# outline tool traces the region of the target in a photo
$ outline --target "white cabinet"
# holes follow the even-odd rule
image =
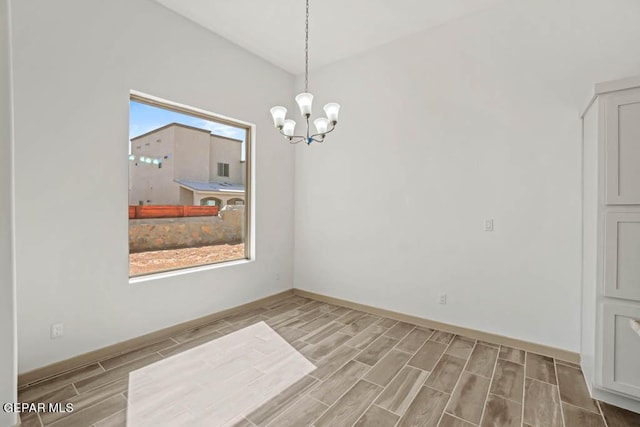
[[[604,303],[602,313],[604,335],[603,333],[602,376],[603,386],[629,395],[640,396],[640,349],[640,336],[633,328],[633,323],[640,320],[640,308],[628,304],[618,303]]]
[[[606,204],[625,204],[640,205],[640,89],[634,89],[614,93],[607,95],[604,109],[606,134],[605,140],[606,146]]]
[[[636,212],[606,212],[605,217],[604,280],[604,295],[608,297],[621,298],[640,301],[640,211]],[[638,118],[640,122],[640,111]],[[640,138],[637,144],[640,145]],[[637,168],[640,169],[640,163]]]
[[[634,329],[635,322],[640,319],[640,77],[596,85],[594,99],[583,115],[583,238],[581,363],[586,380],[594,398],[640,412],[640,336]]]

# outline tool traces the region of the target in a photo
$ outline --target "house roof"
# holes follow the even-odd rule
[[[203,132],[215,137],[242,143],[242,140],[237,139],[225,136],[214,134],[209,130],[187,125],[181,123],[173,122],[168,124],[152,130],[140,135],[130,139],[131,142],[150,135],[170,127],[174,126],[197,131]]]
[[[203,182],[184,180],[175,180],[175,182],[184,187],[193,191],[204,192],[232,192],[241,193],[245,191],[245,186],[242,184],[218,183],[214,182]]]

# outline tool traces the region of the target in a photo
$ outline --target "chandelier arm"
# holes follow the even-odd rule
[[[332,127],[327,131],[323,133],[320,133],[311,135],[311,138],[314,138],[319,136],[322,135],[322,139],[324,140],[324,136],[327,134],[332,132],[336,127],[336,125],[332,123]],[[318,141],[314,139],[314,141],[321,142],[323,141]]]
[[[280,134],[290,141],[290,143],[295,144],[306,140],[307,139],[303,136],[297,135],[292,135],[290,136],[285,134],[282,130],[282,128],[278,128]]]

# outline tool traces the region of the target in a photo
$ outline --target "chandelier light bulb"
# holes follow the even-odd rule
[[[284,124],[285,119],[287,111],[288,110],[284,107],[280,106],[276,106],[270,109],[270,111],[272,115],[274,123],[275,128],[281,128]]]
[[[294,136],[296,123],[294,120],[288,119],[289,120],[284,120],[282,131],[285,135],[289,137]]]
[[[328,120],[333,124],[337,123],[340,107],[340,105],[336,103],[329,103],[324,106],[324,110]]]
[[[327,132],[329,124],[329,120],[326,118],[322,117],[314,120],[314,125],[316,128],[318,133],[320,134],[324,134]]]
[[[300,109],[302,116],[306,118],[310,116],[312,111],[312,107],[313,95],[305,92],[306,93],[301,93],[296,96],[295,99]]]

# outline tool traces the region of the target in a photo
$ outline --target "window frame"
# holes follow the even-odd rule
[[[189,266],[175,269],[159,271],[137,276],[129,276],[129,283],[143,282],[202,271],[247,263],[255,260],[255,199],[253,190],[255,182],[255,169],[253,160],[255,155],[255,148],[254,141],[256,130],[255,124],[226,116],[196,107],[171,101],[135,90],[130,90],[127,106],[132,101],[210,121],[239,128],[245,130],[245,137],[244,160],[240,160],[245,164],[245,207],[244,224],[245,228],[244,251],[244,258],[193,266]],[[129,259],[127,255],[127,271],[129,271]],[[127,182],[127,196],[129,184],[129,176]],[[127,237],[128,235],[129,223],[127,223]],[[129,121],[127,129],[131,126]],[[127,156],[125,161],[129,161]]]
[[[217,172],[218,172],[217,176],[220,177],[227,177],[227,179],[230,175],[230,167],[229,163],[219,162],[217,162]],[[222,175],[220,172],[222,168]]]

